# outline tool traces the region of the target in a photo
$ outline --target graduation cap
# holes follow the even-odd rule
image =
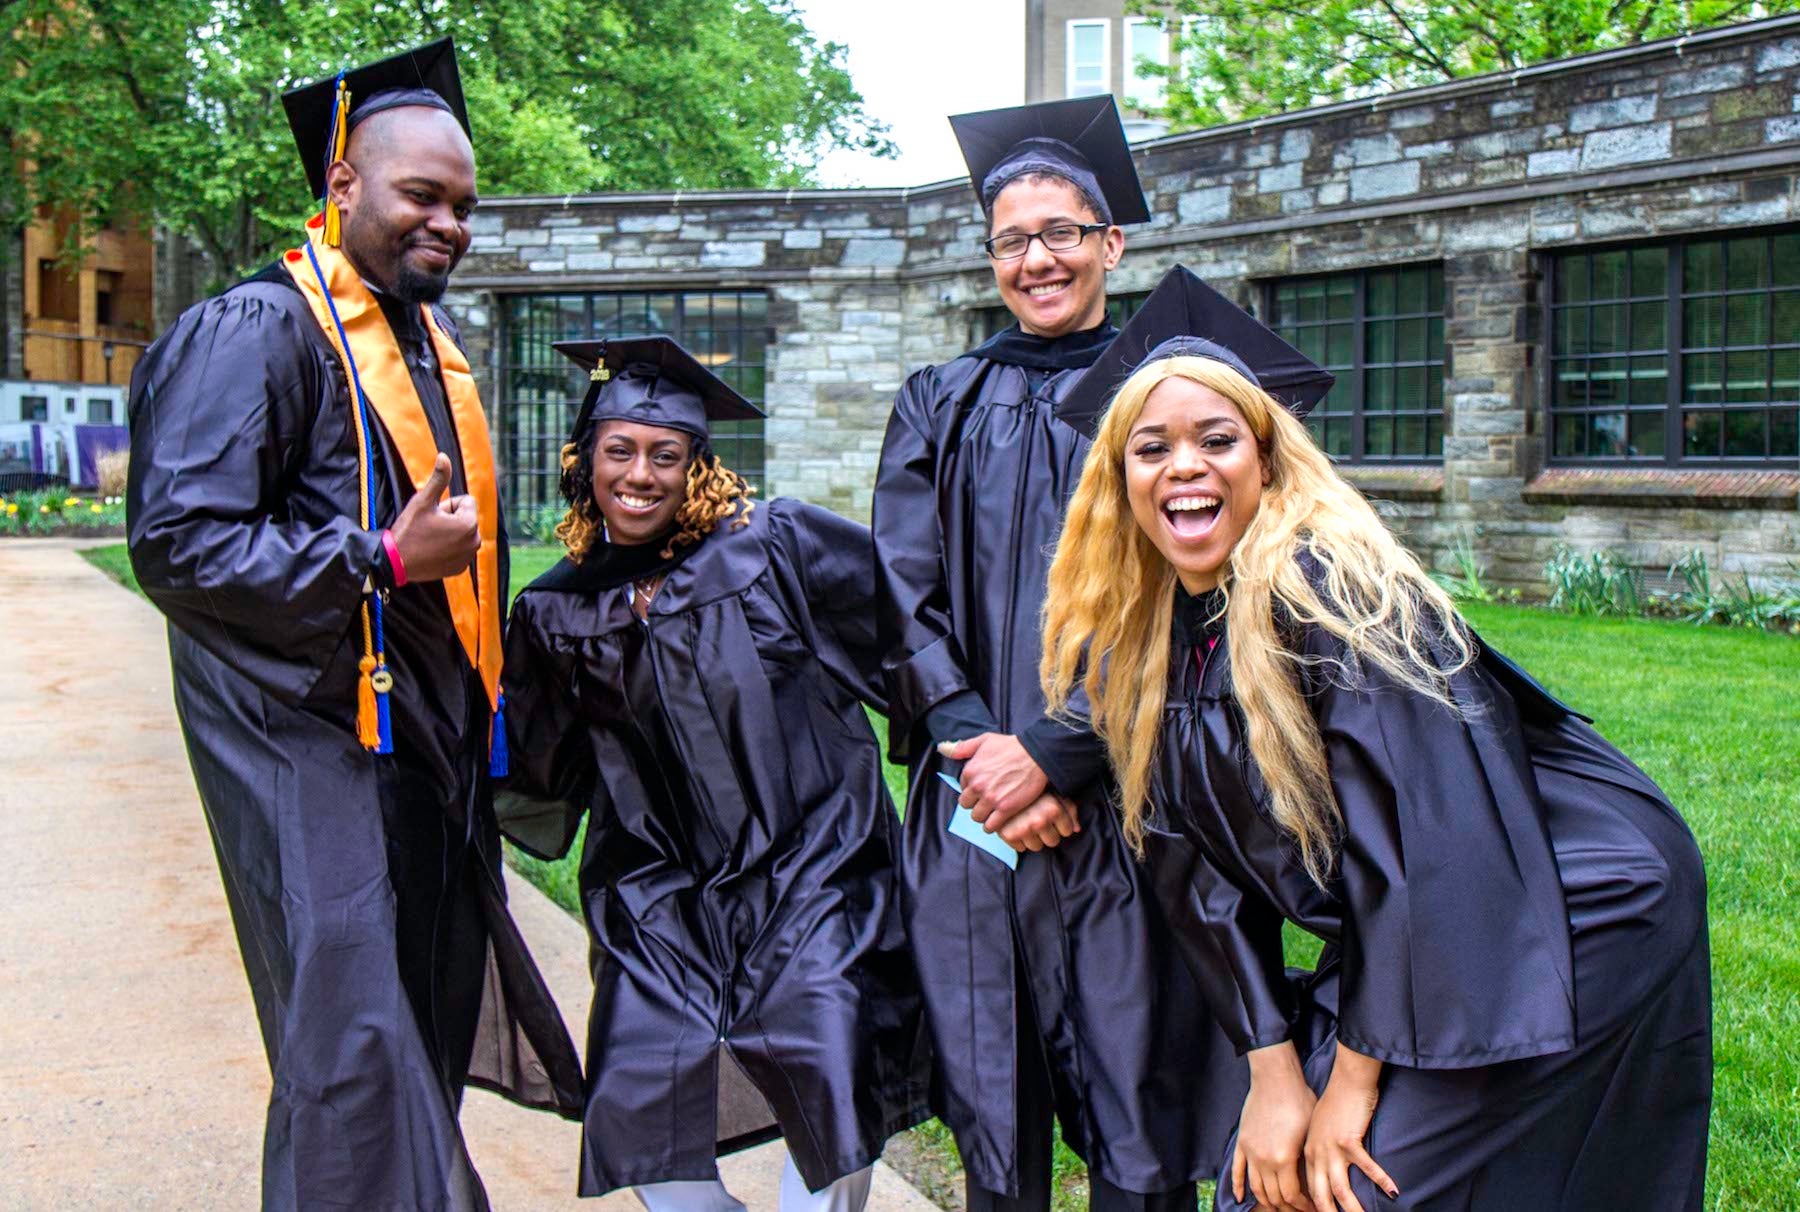
[[[1336,379],[1254,317],[1218,293],[1182,265],[1170,270],[1102,356],[1085,372],[1055,409],[1056,417],[1092,438],[1115,392],[1142,365],[1169,357],[1192,356],[1221,361],[1270,394],[1296,415],[1303,417],[1328,393]]]
[[[579,444],[599,422],[616,419],[680,430],[701,438],[709,437],[709,422],[754,420],[766,415],[665,335],[622,339],[565,341],[554,343],[553,348],[590,373],[590,387],[574,428],[574,440]]]
[[[282,101],[313,195],[325,202],[327,169],[342,156],[350,131],[375,114],[404,106],[421,106],[449,112],[472,138],[452,38],[448,37],[283,93]],[[327,203],[327,243],[337,244],[336,209]]]
[[[1115,102],[1110,94],[956,115],[949,119],[970,173],[971,182],[986,213],[1003,186],[1020,176],[1035,172],[1049,172],[1075,182],[1103,206],[1102,221],[1119,224],[1146,222],[1150,216]]]

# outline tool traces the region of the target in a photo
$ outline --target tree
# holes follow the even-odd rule
[[[1417,86],[1690,32],[1744,18],[1800,10],[1800,0],[1457,0],[1449,5],[1431,0],[1128,0],[1129,10],[1166,19],[1178,66],[1144,65],[1145,71],[1170,77],[1163,117],[1176,129],[1189,129]]]
[[[488,195],[622,190],[779,187],[805,184],[825,151],[847,145],[892,155],[883,127],[869,119],[843,65],[844,47],[814,39],[789,0],[428,0],[333,0],[329,3],[285,3],[277,0],[0,0],[0,138],[13,152],[0,176],[0,222],[13,227],[42,206],[77,219],[76,232],[117,217],[160,223],[199,242],[223,278],[253,267],[293,240],[312,207],[278,99],[283,89],[448,33],[456,38],[474,131],[481,190]]]

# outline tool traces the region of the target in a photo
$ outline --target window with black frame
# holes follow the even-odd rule
[[[1551,309],[1551,456],[1558,463],[1755,466],[1790,462],[1800,455],[1796,418],[1800,411],[1800,231],[1714,236],[1558,254],[1549,259]]]
[[[649,291],[506,296],[502,299],[497,444],[514,523],[523,526],[547,508],[559,506],[560,452],[588,386],[588,376],[551,348],[554,341],[652,335],[669,335],[754,404],[763,406],[767,343],[767,299],[762,291]],[[764,490],[764,430],[762,421],[714,423],[713,448],[725,463]]]
[[[972,349],[1015,324],[1015,318],[1005,306],[987,306],[970,311],[970,330],[969,344]],[[1115,326],[1121,327],[1131,319],[1148,296],[1148,292],[1127,292],[1108,296],[1107,317]]]
[[[1422,265],[1281,280],[1268,285],[1269,325],[1310,359],[1337,375],[1337,383],[1308,417],[1307,426],[1324,451],[1340,463],[1409,463],[1441,461],[1443,448],[1444,290],[1441,265]]]

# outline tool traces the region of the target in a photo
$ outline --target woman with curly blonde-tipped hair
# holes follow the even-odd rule
[[[580,1191],[589,1196],[630,1185],[651,1212],[742,1212],[717,1178],[716,1155],[781,1135],[789,1146],[779,1205],[786,1212],[858,1212],[868,1195],[872,1165],[890,1134],[924,1118],[928,1079],[919,993],[900,918],[893,869],[898,827],[864,705],[884,710],[873,622],[873,550],[867,530],[817,507],[779,499],[755,508],[748,485],[710,450],[708,422],[761,414],[666,337],[557,346],[592,373],[592,385],[563,461],[565,559],[520,593],[509,622],[504,680],[511,772],[496,805],[503,830],[529,852],[550,859],[566,853],[586,815],[579,883],[594,954],[595,992],[589,1031]]]
[[[1710,1005],[1703,869],[1690,833],[1657,786],[1591,727],[1474,635],[1446,596],[1314,444],[1299,417],[1332,381],[1253,319],[1177,268],[1069,400],[1061,416],[1094,436],[1049,576],[1041,673],[1049,704],[1066,708],[1078,686],[1117,773],[1125,832],[1153,866],[1197,979],[1251,1067],[1251,1088],[1221,1173],[1217,1207],[1359,1212],[1380,1208],[1502,1210],[1700,1209],[1711,1082]],[[1317,971],[1295,979],[1282,968],[1284,920],[1327,943]]]

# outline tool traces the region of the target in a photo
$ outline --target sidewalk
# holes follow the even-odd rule
[[[80,540],[5,540],[0,543],[0,841],[8,872],[0,882],[0,1208],[20,1212],[134,1208],[236,1210],[256,1208],[268,1070],[216,867],[173,713],[163,621],[155,610],[80,559]],[[547,1209],[640,1210],[628,1192],[582,1202],[573,1197],[579,1128],[472,1090],[463,1111],[464,1132],[497,1212]],[[589,995],[584,930],[516,876],[508,884],[517,918],[579,1041]],[[725,1183],[755,1212],[774,1211],[783,1148],[775,1143],[724,1160]],[[878,1166],[870,1208],[882,1212],[936,1212],[934,1207],[883,1164]]]

